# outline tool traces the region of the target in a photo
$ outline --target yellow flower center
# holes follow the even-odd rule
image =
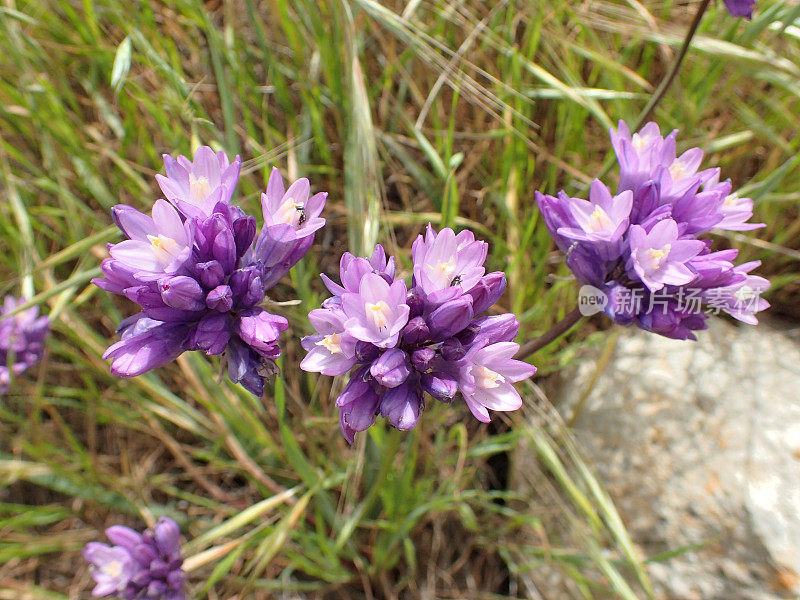
[[[210,188],[210,183],[207,177],[203,176],[197,177],[192,173],[189,174],[190,196],[193,201],[201,201],[206,199],[212,191]]]
[[[367,316],[372,322],[374,326],[380,330],[387,326],[389,317],[391,310],[389,306],[385,301],[381,300],[376,303],[367,303],[365,307]]]
[[[591,232],[597,232],[613,228],[613,223],[603,208],[599,206],[596,206],[591,216],[590,215],[588,226]]]
[[[117,560],[113,560],[104,565],[101,569],[103,573],[111,578],[118,578],[122,573],[122,569],[123,567],[121,562]]]
[[[323,346],[332,354],[336,354],[341,352],[341,335],[336,333],[326,335],[323,339],[315,344],[319,346]]]
[[[738,303],[742,303],[747,302],[753,299],[756,295],[754,290],[750,286],[745,285],[738,289],[734,294],[735,297]]]
[[[445,262],[440,262],[434,265],[429,263],[428,268],[433,272],[431,276],[441,284],[446,286],[449,285],[453,278],[456,268],[456,264],[452,261]]]
[[[275,220],[278,222],[296,226],[300,223],[300,219],[303,214],[304,206],[298,203],[292,198],[287,198],[281,205],[275,214]]]
[[[677,180],[683,177],[687,170],[687,165],[683,162],[678,159],[676,159],[669,168],[670,175],[672,176],[673,180]]]
[[[667,243],[663,248],[659,249],[651,248],[646,251],[647,256],[654,264],[654,268],[658,269],[664,262],[668,257],[671,245]]]
[[[477,386],[486,389],[490,389],[498,387],[502,383],[506,381],[504,376],[486,367],[478,365],[473,369],[473,373]]]
[[[158,261],[163,264],[167,264],[175,258],[181,249],[178,243],[174,240],[161,234],[157,236],[147,235],[147,237],[151,244],[151,250]]]

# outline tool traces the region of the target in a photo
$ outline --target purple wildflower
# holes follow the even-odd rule
[[[636,276],[652,291],[658,291],[666,285],[683,285],[695,279],[695,273],[686,263],[707,247],[701,240],[679,240],[678,224],[673,219],[665,219],[656,223],[648,233],[641,225],[633,225],[630,229],[630,258],[628,264],[629,275]]]
[[[405,304],[406,286],[402,279],[389,284],[377,273],[367,273],[361,280],[358,293],[348,292],[342,295],[342,305],[344,313],[348,318],[345,324],[346,331],[356,339],[372,343],[381,348],[393,347],[397,343],[399,332],[407,324],[410,308]]]
[[[655,175],[660,173],[660,169],[670,166],[675,159],[675,139],[678,131],[671,132],[666,138],[662,137],[657,124],[651,122],[644,126],[641,131],[631,134],[626,124],[620,121],[617,131],[611,131],[611,141],[620,165],[620,190],[632,190],[636,192],[647,182],[653,180]]]
[[[532,375],[529,364],[512,359],[519,349],[519,344],[508,341],[500,341],[495,343],[485,345],[475,344],[466,355],[461,365],[460,381],[463,395],[468,406],[475,417],[484,422],[489,422],[490,418],[487,409],[502,411],[513,411],[521,406],[521,398],[511,383],[526,379]]]
[[[18,300],[10,296],[6,296],[3,307],[0,311],[0,394],[7,393],[12,379],[21,375],[40,361],[44,352],[44,341],[49,331],[50,323],[48,317],[39,317],[39,308],[34,306],[10,316],[5,316],[25,302],[24,297]]]
[[[705,189],[718,189],[724,197],[722,204],[717,208],[722,215],[722,220],[714,224],[714,228],[736,231],[745,231],[757,229],[765,226],[765,223],[747,223],[753,217],[753,200],[749,198],[731,194],[730,181],[720,183],[718,170],[704,186]]]
[[[191,254],[190,234],[179,214],[170,204],[163,200],[157,200],[152,209],[152,218],[127,205],[118,205],[112,208],[112,215],[118,227],[129,239],[112,246],[110,250],[111,255],[120,267],[136,273],[138,278],[156,278],[165,274],[178,273]]]
[[[619,196],[612,197],[607,187],[598,180],[594,180],[590,190],[590,202],[572,197],[568,205],[575,227],[561,227],[556,231],[559,235],[573,240],[591,242],[605,260],[611,260],[620,256],[624,247],[622,238],[629,226],[633,197],[631,190],[625,190]]]
[[[764,310],[770,306],[761,296],[769,287],[769,281],[759,276],[749,275],[750,271],[760,265],[760,261],[753,261],[736,266],[733,270],[741,278],[726,286],[710,288],[703,293],[706,300],[715,307],[746,323],[754,325],[758,323],[754,313]]]
[[[310,197],[310,184],[308,179],[302,178],[293,183],[288,190],[284,190],[283,182],[278,170],[273,168],[270,177],[266,193],[262,193],[261,200],[265,223],[265,227],[288,225],[295,229],[298,238],[308,236],[325,225],[325,219],[319,217],[325,203],[326,193],[319,193]]]
[[[693,331],[705,328],[706,311],[724,311],[747,323],[756,323],[755,314],[769,305],[758,296],[769,287],[765,279],[747,274],[754,264],[734,266],[737,250],[711,252],[711,239],[703,237],[713,229],[744,231],[764,226],[746,222],[752,217],[753,201],[732,194],[730,181],[719,182],[719,169],[700,170],[703,152],[695,147],[680,155],[676,153],[676,130],[664,137],[655,123],[649,123],[632,135],[623,121],[616,131],[611,131],[611,140],[619,161],[621,178],[615,197],[597,180],[592,185],[589,202],[562,193],[557,197],[536,193],[536,199],[548,228],[557,245],[566,255],[566,262],[581,284],[593,286],[605,294],[607,301],[605,312],[617,322],[625,325],[633,323],[644,329],[678,339],[695,339]]]
[[[266,294],[311,247],[316,230],[326,222],[320,216],[327,195],[319,194],[310,198],[308,180],[298,180],[285,194],[280,173],[273,169],[263,205],[265,223],[257,237],[255,219],[230,202],[230,193],[236,186],[240,163],[238,156],[232,165],[224,155],[200,148],[192,164],[184,157],[164,159],[169,177],[159,179],[163,191],[173,190],[172,202],[183,212],[184,218],[168,203],[160,199],[153,207],[151,218],[126,205],[113,208],[114,219],[129,239],[110,247],[111,258],[102,261],[104,277],[93,280],[99,287],[124,296],[140,305],[143,310],[119,325],[120,341],[110,347],[103,357],[111,359],[111,372],[129,378],[166,364],[187,350],[198,350],[210,355],[225,355],[229,377],[257,395],[263,393],[264,378],[276,371],[275,359],[280,355],[279,334],[289,327],[286,318],[272,314],[260,306]],[[272,201],[290,197],[305,206],[290,216],[285,204]],[[201,195],[197,182],[224,190]],[[180,196],[172,179],[188,184]],[[208,206],[211,197],[217,202]]]
[[[488,251],[488,245],[481,241],[476,241],[472,232],[465,230],[456,235],[450,228],[442,230],[438,235],[430,226],[426,231],[425,237],[419,236],[413,244],[412,253],[414,265],[414,278],[420,288],[432,302],[441,302],[453,298],[474,287],[485,273],[483,265]]]
[[[166,198],[171,202],[187,217],[208,217],[218,202],[229,203],[239,179],[241,160],[237,155],[232,164],[224,152],[215,153],[207,146],[201,146],[195,153],[193,161],[180,154],[176,159],[168,155],[163,155],[166,177],[157,173],[156,178]]]
[[[738,17],[744,17],[748,19],[752,19],[752,13],[756,4],[756,0],[724,0],[724,4],[729,13],[733,16]]]
[[[380,245],[376,245],[372,256],[369,260],[365,258],[357,257],[346,251],[340,259],[340,270],[342,285],[335,284],[326,274],[321,274],[323,282],[331,293],[337,298],[346,292],[358,292],[361,279],[367,273],[376,272],[390,282],[394,280],[395,274],[394,257],[386,257],[384,249]]]
[[[83,554],[91,566],[92,576],[96,583],[92,593],[95,596],[114,596],[129,600],[185,600],[183,562],[180,547],[180,532],[176,522],[166,517],[161,517],[152,530],[146,530],[141,534],[127,527],[113,526],[106,530],[106,535],[113,545],[91,542],[84,547]]]
[[[301,368],[308,371],[317,371],[325,375],[332,376],[340,375],[350,370],[356,364],[355,349],[357,340],[345,330],[344,321],[346,317],[343,312],[333,309],[314,309],[309,314],[309,320],[319,335],[306,336],[303,340],[303,347],[309,352],[300,364]]]
[[[273,168],[269,179],[266,193],[262,195],[262,205],[264,225],[247,259],[257,259],[267,270],[263,283],[266,289],[271,288],[304,256],[314,241],[314,233],[325,224],[325,219],[320,217],[327,197],[327,193],[319,193],[309,198],[310,185],[307,179],[303,178],[290,185],[288,190],[284,191],[284,183],[278,170]]]
[[[309,352],[301,364],[302,369],[334,376],[350,372],[349,381],[336,401],[343,436],[352,444],[355,433],[369,429],[379,413],[399,430],[414,428],[425,406],[425,394],[449,404],[460,390],[471,412],[481,421],[489,421],[488,409],[504,411],[519,409],[521,398],[511,384],[535,374],[534,366],[512,358],[520,347],[512,341],[520,325],[513,313],[488,317],[479,316],[499,299],[505,288],[505,276],[498,272],[485,274],[486,244],[467,231],[456,235],[450,228],[437,232],[429,225],[424,237],[419,235],[413,246],[413,279],[411,289],[395,277],[394,260],[378,245],[369,260],[346,253],[340,261],[340,286],[323,275],[325,284],[334,296],[324,301],[321,309],[313,310],[308,316],[318,334],[303,338],[303,347]]]

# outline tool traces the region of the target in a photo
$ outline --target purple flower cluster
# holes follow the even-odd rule
[[[8,317],[5,316],[23,303],[25,298],[18,300],[8,295],[0,312],[0,394],[8,393],[11,379],[19,376],[40,361],[44,352],[44,341],[49,331],[49,321],[47,317],[39,317],[39,308],[35,306]]]
[[[512,359],[520,347],[513,341],[520,325],[514,314],[481,316],[503,293],[507,284],[503,272],[484,273],[488,246],[467,230],[457,234],[447,227],[437,234],[429,224],[425,236],[419,236],[413,245],[413,279],[410,291],[403,280],[396,278],[394,257],[388,258],[379,244],[369,260],[344,253],[340,265],[341,286],[321,275],[332,296],[308,316],[318,334],[303,338],[302,345],[309,352],[301,363],[302,369],[336,377],[352,370],[348,383],[337,400],[341,430],[351,444],[355,433],[368,429],[379,413],[399,430],[413,429],[424,407],[424,393],[449,404],[459,391],[476,419],[490,421],[488,410],[509,411],[519,408],[522,400],[512,384],[532,376],[536,369],[530,364]]]
[[[129,600],[185,600],[184,585],[183,560],[180,548],[180,532],[176,523],[169,518],[161,517],[152,530],[147,530],[140,534],[126,526],[113,526],[106,530],[106,535],[113,545],[91,542],[84,547],[83,554],[91,566],[91,574],[96,583],[93,592],[94,596],[114,596]]]
[[[755,314],[769,306],[759,295],[770,286],[765,279],[748,273],[760,263],[733,264],[738,250],[711,251],[711,240],[703,238],[712,228],[742,231],[764,226],[746,222],[752,217],[753,201],[732,195],[730,181],[719,182],[719,168],[698,170],[704,153],[697,147],[676,156],[676,130],[663,138],[656,123],[649,123],[638,133],[631,134],[624,122],[620,122],[618,131],[611,131],[611,138],[620,166],[619,188],[614,196],[602,182],[595,180],[590,189],[589,200],[568,197],[563,191],[556,197],[536,192],[536,199],[548,228],[557,245],[567,255],[567,263],[581,283],[590,285],[603,292],[609,301],[604,311],[619,324],[631,324],[676,339],[696,339],[692,331],[706,328],[706,315],[699,306],[712,306],[748,323],[756,324]]]
[[[326,223],[321,216],[327,194],[311,195],[309,181],[303,177],[285,189],[280,173],[274,168],[261,200],[264,224],[257,236],[256,221],[230,202],[238,181],[241,161],[238,155],[232,164],[224,153],[200,147],[191,161],[183,156],[164,156],[166,176],[156,175],[166,199],[156,201],[149,216],[127,205],[113,207],[113,219],[128,239],[109,247],[111,257],[102,262],[104,277],[93,281],[104,290],[122,295],[142,306],[142,311],[123,321],[118,329],[122,339],[108,349],[103,358],[110,358],[112,374],[130,378],[168,363],[187,350],[199,350],[211,355],[224,354],[230,378],[255,394],[261,396],[265,377],[275,372],[275,359],[280,355],[279,334],[289,326],[286,318],[272,314],[259,306],[268,291],[303,257],[313,243],[315,232]]]

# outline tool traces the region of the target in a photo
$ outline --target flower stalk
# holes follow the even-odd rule
[[[682,45],[679,51],[671,65],[664,79],[663,79],[632,127],[633,130],[638,130],[646,123],[659,103],[665,96],[675,79],[679,71],[704,14],[709,6],[711,0],[702,0],[699,7],[687,32]]]
[[[524,360],[533,354],[551,343],[565,334],[582,319],[583,316],[577,306],[575,308],[543,334],[522,344],[514,358],[518,360]]]

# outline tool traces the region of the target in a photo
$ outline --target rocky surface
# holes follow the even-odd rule
[[[768,600],[798,597],[800,565],[800,344],[769,325],[736,327],[714,319],[709,331],[699,332],[699,342],[679,342],[631,329],[620,335],[611,360],[597,380],[575,424],[575,436],[613,498],[632,537],[646,556],[682,547],[701,545],[665,563],[653,564],[649,570],[659,597],[677,600]],[[557,396],[551,398],[567,418],[573,413],[575,400],[584,392],[595,369],[596,355],[580,362],[573,372],[566,374]]]

